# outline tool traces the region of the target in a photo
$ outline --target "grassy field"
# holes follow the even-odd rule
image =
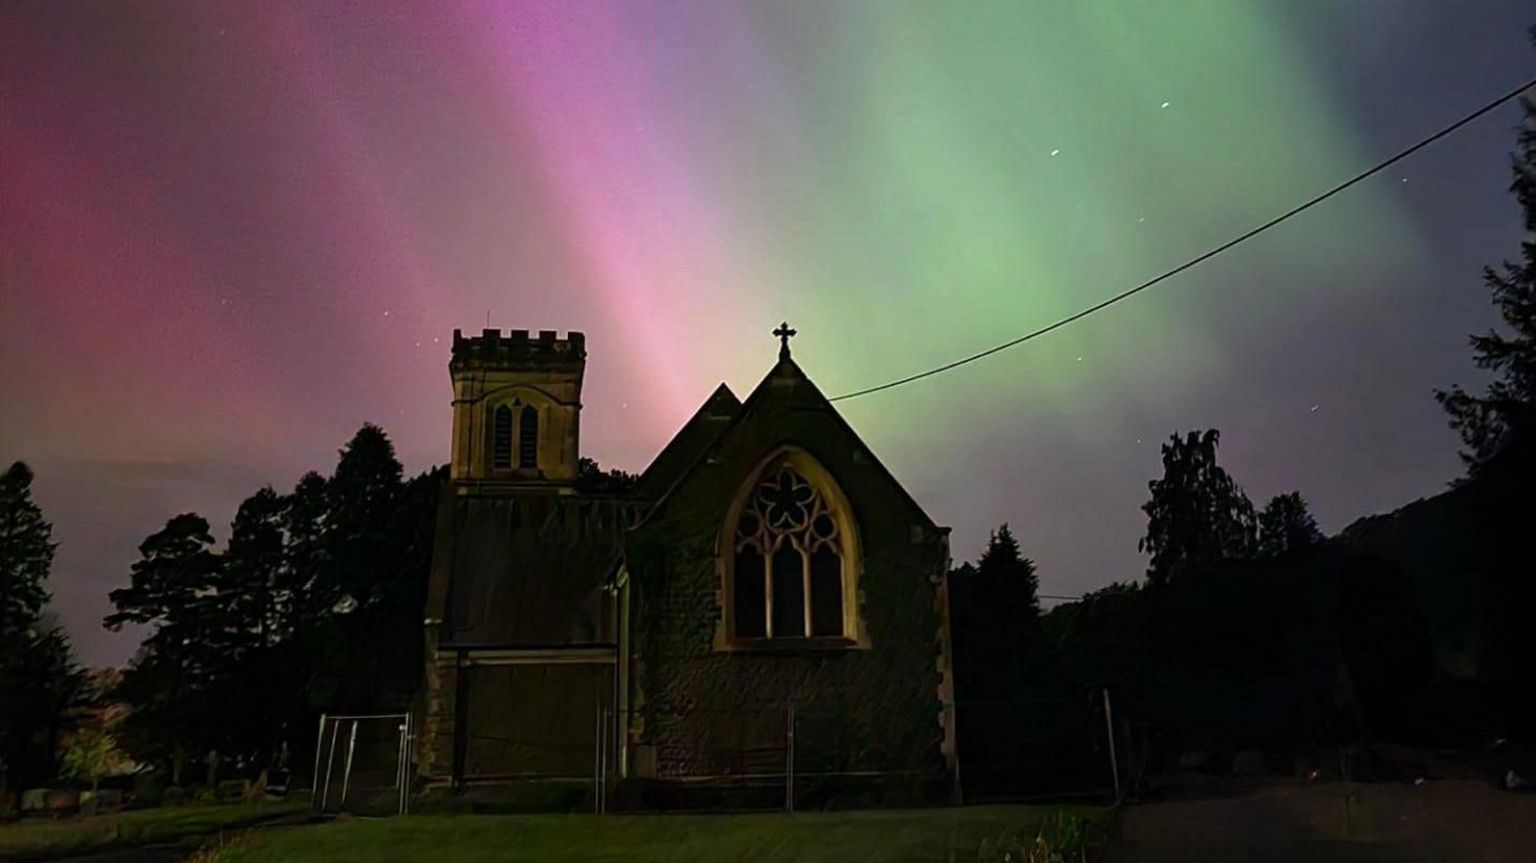
[[[0,826],[0,860],[41,860],[102,849],[139,845],[173,843],[288,816],[308,810],[305,803],[253,803],[233,805],[190,805],[52,820],[29,820]]]
[[[907,863],[948,860],[952,851],[969,858],[982,840],[1025,828],[1055,809],[1044,807],[998,806],[919,810],[897,810],[825,813],[714,815],[532,815],[426,815],[374,820],[345,820],[323,825],[263,830],[221,856],[221,860],[242,863],[384,861],[539,861],[543,863],[614,861],[629,863],[756,861]],[[1104,810],[1085,808],[1070,810],[1102,823],[1109,817]]]

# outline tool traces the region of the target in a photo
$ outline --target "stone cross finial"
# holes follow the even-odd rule
[[[780,361],[784,361],[790,359],[789,339],[796,335],[797,331],[789,326],[786,320],[778,328],[774,330],[772,334],[780,338],[781,342],[781,346],[779,356]]]

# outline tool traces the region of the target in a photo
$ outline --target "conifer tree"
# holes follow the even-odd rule
[[[36,624],[48,599],[45,585],[55,553],[55,544],[51,542],[51,527],[31,497],[32,471],[25,463],[15,462],[0,477],[0,639],[19,637]]]
[[[1505,261],[1500,268],[1485,267],[1482,278],[1505,325],[1505,331],[1491,329],[1486,333],[1469,337],[1477,366],[1494,372],[1495,378],[1481,393],[1474,394],[1457,385],[1436,392],[1437,399],[1450,416],[1450,425],[1459,433],[1466,447],[1461,456],[1474,477],[1500,456],[1520,459],[1530,467],[1536,434],[1536,102],[1522,98],[1524,113],[1512,159],[1510,188],[1522,209],[1526,235],[1518,262]]]

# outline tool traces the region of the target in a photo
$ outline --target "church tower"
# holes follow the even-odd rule
[[[535,340],[527,330],[512,330],[504,337],[499,329],[485,329],[480,336],[464,337],[460,330],[454,330],[450,370],[454,391],[451,479],[457,482],[560,485],[573,483],[578,472],[580,399],[585,361],[584,334],[572,331],[562,340],[555,331],[540,330]]]

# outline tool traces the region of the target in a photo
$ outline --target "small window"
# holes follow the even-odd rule
[[[537,409],[531,405],[523,408],[520,419],[518,465],[521,469],[532,469],[537,467],[537,449],[539,437],[539,431],[538,427],[539,419]]]
[[[510,469],[512,462],[512,433],[513,417],[511,409],[504,404],[494,409],[493,418],[492,449],[493,458],[492,463],[494,469]]]

